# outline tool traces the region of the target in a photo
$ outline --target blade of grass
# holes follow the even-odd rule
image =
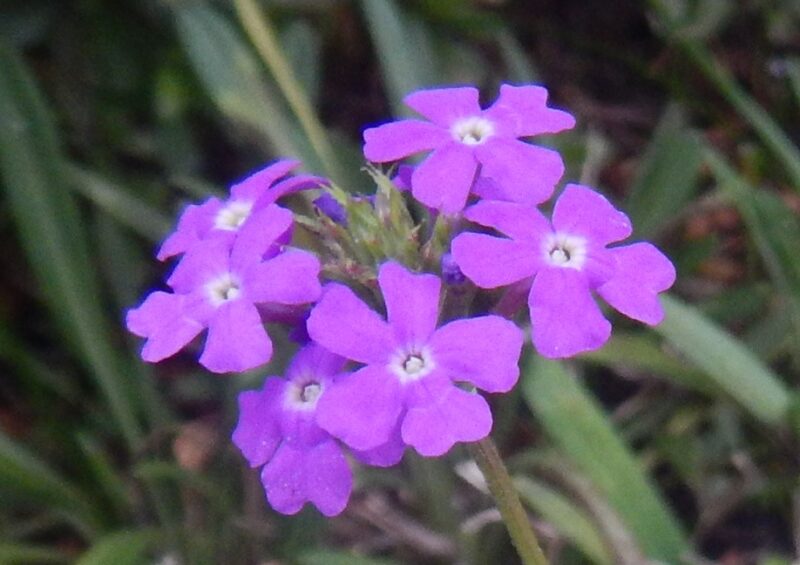
[[[262,59],[267,66],[304,131],[311,145],[328,175],[335,181],[342,179],[337,161],[326,134],[308,98],[287,61],[272,25],[264,13],[253,0],[234,0],[236,11],[241,23]]]
[[[162,542],[163,536],[155,530],[131,530],[116,532],[103,537],[76,561],[74,565],[107,565],[112,563],[116,565],[140,565],[144,563],[158,561],[147,558]]]
[[[646,150],[633,183],[625,208],[632,221],[638,236],[652,239],[677,215],[696,191],[698,186],[697,182],[703,158],[699,138],[694,132],[688,130],[682,113],[679,107],[673,105],[668,107],[661,118],[655,133]]]
[[[110,332],[100,306],[100,293],[91,263],[89,246],[77,208],[63,181],[63,160],[58,144],[53,123],[39,91],[16,54],[0,45],[0,139],[0,172],[3,178],[6,196],[19,231],[19,236],[46,300],[68,339],[73,345],[107,400],[115,421],[131,447],[137,443],[141,433],[130,382],[120,370],[120,360],[109,338]]]
[[[569,540],[587,557],[594,563],[603,564],[611,564],[612,560],[600,535],[589,517],[566,497],[544,483],[525,477],[514,477],[514,483],[522,501],[555,527],[555,529]]]
[[[662,295],[662,303],[666,312],[666,319],[654,329],[699,368],[703,370],[723,390],[756,418],[767,424],[776,425],[785,423],[790,403],[789,393],[779,377],[763,364],[745,345],[709,320],[694,308],[671,296]]]
[[[404,13],[398,3],[391,0],[362,0],[360,4],[365,17],[371,38],[381,64],[381,68],[384,84],[395,115],[410,115],[410,110],[403,105],[402,100],[409,93],[423,86],[431,86],[437,83],[436,60],[429,32],[423,23]]]
[[[679,524],[597,404],[581,384],[566,371],[562,364],[532,355],[531,360],[526,368],[522,386],[523,396],[549,436],[582,470],[608,499],[632,533],[647,556],[672,563],[677,562],[689,546]]]

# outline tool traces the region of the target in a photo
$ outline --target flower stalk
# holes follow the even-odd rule
[[[490,438],[485,439],[469,444],[470,453],[486,479],[489,490],[494,498],[513,543],[524,565],[548,565],[548,561],[539,545],[538,541],[511,479],[494,443]]]

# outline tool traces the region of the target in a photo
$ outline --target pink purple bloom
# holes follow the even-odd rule
[[[490,432],[492,421],[488,405],[483,397],[458,385],[468,384],[489,392],[505,392],[512,388],[519,376],[518,362],[524,334],[512,323],[496,315],[456,320],[437,328],[441,282],[438,277],[427,274],[413,274],[394,261],[381,265],[377,279],[387,310],[387,322],[344,285],[330,283],[312,311],[307,324],[310,337],[328,350],[364,365],[352,374],[338,380],[321,399],[317,409],[317,421],[320,426],[356,450],[369,450],[384,445],[408,444],[425,456],[442,455],[455,443],[480,440]]]
[[[322,290],[318,278],[320,267],[318,259],[311,253],[295,249],[284,250],[275,245],[276,240],[290,231],[293,219],[291,212],[272,204],[250,219],[250,228],[231,241],[225,238],[206,240],[203,245],[195,245],[185,254],[167,282],[174,292],[152,292],[139,307],[128,312],[127,327],[134,334],[147,338],[141,354],[145,361],[155,362],[175,354],[207,327],[208,333],[199,363],[214,372],[243,371],[265,363],[271,358],[272,344],[263,324],[259,308],[268,309],[273,306],[305,304],[316,300]]]
[[[657,294],[668,289],[676,278],[672,263],[649,242],[616,247],[606,247],[630,236],[632,229],[628,218],[609,203],[603,196],[584,186],[569,184],[556,202],[551,223],[538,210],[510,202],[484,201],[465,211],[465,217],[474,222],[497,230],[508,237],[463,232],[452,242],[452,252],[463,273],[477,285],[484,288],[495,288],[533,279],[528,297],[534,344],[541,355],[554,358],[566,357],[601,347],[609,338],[611,326],[601,312],[592,295],[596,293],[617,310],[634,319],[653,325],[660,322],[664,314]]]
[[[308,502],[313,504],[326,516],[338,515],[346,506],[352,487],[352,476],[343,452],[338,442],[316,424],[317,404],[332,384],[335,376],[344,368],[346,360],[315,345],[307,345],[296,355],[286,372],[285,378],[275,376],[267,378],[262,390],[242,392],[239,397],[239,421],[232,438],[252,467],[262,467],[261,479],[270,505],[283,514],[295,514]]]
[[[298,191],[319,186],[324,180],[318,177],[307,175],[287,177],[288,173],[301,163],[294,160],[279,160],[249,176],[231,188],[231,197],[224,201],[213,196],[200,205],[189,205],[180,217],[176,231],[165,240],[156,256],[162,261],[187,251],[198,242],[210,238],[233,239],[240,230],[245,228],[248,218],[276,202],[279,198]]]
[[[565,130],[574,126],[574,118],[568,113],[547,107],[547,90],[538,86],[515,86],[503,84],[496,102],[486,109],[479,107],[479,91],[472,87],[421,90],[406,96],[405,103],[429,121],[410,118],[364,130],[364,155],[371,161],[381,163],[395,161],[418,153],[431,151],[430,155],[414,170],[411,178],[412,194],[421,202],[446,214],[458,213],[463,209],[471,190],[486,198],[537,204],[548,199],[564,170],[560,155],[555,151],[523,142],[520,138]]]

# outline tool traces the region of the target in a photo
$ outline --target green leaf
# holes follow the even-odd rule
[[[595,563],[604,564],[610,564],[612,560],[601,536],[592,522],[583,510],[579,509],[566,497],[545,484],[534,480],[528,477],[514,477],[514,483],[522,501],[555,527],[562,534]]]
[[[115,420],[131,445],[135,444],[141,433],[129,380],[120,369],[120,360],[109,338],[111,334],[101,309],[100,292],[90,258],[90,250],[80,214],[64,182],[64,162],[58,144],[53,123],[43,99],[24,66],[15,53],[0,45],[0,142],[0,167],[6,196],[29,261],[51,310],[66,336],[90,371],[108,401]]]
[[[559,363],[532,355],[522,383],[523,396],[551,438],[582,470],[608,500],[633,534],[647,556],[672,563],[679,561],[679,557],[687,548],[687,541],[678,523],[596,402],[576,379]]]
[[[43,565],[49,563],[67,563],[71,560],[68,556],[58,551],[48,548],[24,544],[6,543],[0,543],[0,562],[5,565],[24,564],[32,564]]]
[[[178,36],[191,64],[209,95],[223,115],[234,122],[244,124],[260,134],[279,154],[298,156],[310,170],[322,170],[319,158],[304,139],[294,121],[288,118],[288,113],[274,87],[266,78],[259,65],[258,61],[231,24],[214,10],[199,2],[173,3],[177,21]]]
[[[384,84],[395,115],[408,115],[411,111],[402,104],[404,96],[421,87],[437,84],[436,59],[430,34],[423,22],[404,12],[398,3],[392,0],[362,0],[361,5],[372,41],[380,62]]]
[[[119,565],[139,565],[155,561],[149,557],[162,541],[163,537],[159,532],[152,530],[130,530],[116,532],[103,537],[78,559],[74,565],[106,565],[110,564]]]
[[[789,404],[789,393],[779,377],[766,366],[741,342],[706,318],[694,308],[670,296],[662,295],[661,300],[666,312],[665,320],[653,329],[660,334],[699,368],[703,370],[722,389],[755,417],[768,424],[778,425],[785,422]]]
[[[703,161],[702,148],[697,134],[687,128],[683,113],[678,106],[669,106],[663,115],[640,164],[625,207],[639,236],[649,238],[656,236],[683,208],[697,190],[700,167]]]

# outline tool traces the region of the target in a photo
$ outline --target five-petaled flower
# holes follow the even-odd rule
[[[386,306],[388,323],[344,285],[330,283],[309,317],[307,324],[310,337],[325,348],[365,366],[335,383],[321,400],[317,410],[319,425],[355,449],[367,450],[392,441],[413,446],[421,455],[434,456],[447,452],[455,443],[482,439],[490,432],[492,421],[488,405],[483,397],[458,385],[471,385],[488,392],[507,392],[516,383],[519,373],[518,362],[524,335],[513,323],[495,315],[455,320],[437,328],[441,282],[438,277],[427,274],[413,274],[397,263],[388,261],[379,268],[378,281]]]
[[[623,240],[631,235],[631,225],[627,216],[613,207],[603,196],[584,186],[569,184],[556,202],[551,224],[538,210],[508,202],[480,202],[466,211],[465,217],[478,224],[494,228],[508,237],[463,232],[452,242],[452,252],[462,272],[479,287],[494,288],[533,278],[528,300],[534,343],[539,354],[553,358],[566,357],[601,347],[608,339],[611,328],[592,297],[594,291],[618,311],[634,319],[653,325],[662,321],[663,311],[657,295],[671,286],[675,279],[674,266],[660,251],[648,242],[608,248],[609,244]]]
[[[503,84],[496,102],[485,110],[480,107],[478,89],[470,87],[419,90],[404,98],[404,103],[429,120],[409,119],[389,123],[364,130],[364,154],[368,160],[379,163],[391,162],[425,151],[433,151],[413,172],[411,179],[412,193],[417,200],[446,214],[455,214],[463,209],[471,191],[485,198],[537,204],[548,199],[565,170],[559,152],[523,142],[519,138],[562,131],[574,127],[574,118],[568,113],[547,107],[547,90],[539,86],[515,86]]]

